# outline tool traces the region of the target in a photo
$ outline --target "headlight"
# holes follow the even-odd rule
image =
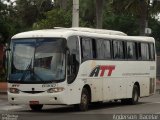
[[[19,92],[19,89],[15,88],[9,88],[9,92],[12,93],[19,94],[20,90]]]
[[[49,93],[60,92],[64,91],[64,88],[62,87],[54,87],[56,88],[51,88],[46,91]]]

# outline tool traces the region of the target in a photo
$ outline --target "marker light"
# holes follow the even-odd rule
[[[64,91],[64,88],[62,87],[54,87],[56,88],[51,88],[46,91],[49,93],[55,93],[53,92],[57,93],[55,92],[60,92]]]
[[[9,92],[12,93],[19,94],[20,90],[19,92],[19,89],[15,88],[9,88]]]

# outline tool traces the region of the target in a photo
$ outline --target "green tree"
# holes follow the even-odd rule
[[[15,33],[16,29],[15,27],[17,26],[17,23],[15,19],[16,19],[16,15],[14,18],[14,10],[12,4],[8,5],[4,4],[4,1],[0,1],[0,37],[1,35],[0,40],[1,40],[0,43],[4,43],[8,41],[13,34]]]
[[[150,18],[149,21],[149,26],[151,27],[152,31],[151,37],[152,36],[155,38],[156,42],[156,47],[157,51],[160,51],[160,21],[156,20],[158,19]]]
[[[136,16],[139,20],[139,31],[140,29],[139,33],[140,35],[144,35],[144,30],[146,23],[147,14],[148,6],[148,0],[125,0],[121,1],[117,0],[113,0],[113,4],[112,5],[114,9],[117,12],[115,13],[121,14],[125,14],[132,15]]]
[[[85,26],[83,25],[90,27],[103,28],[103,11],[104,5],[108,2],[105,2],[109,0],[80,0],[80,25]]]
[[[46,14],[46,19],[42,19],[42,20],[38,22],[33,25],[33,29],[47,29],[51,28],[51,29],[55,27],[71,27],[72,22],[71,19],[72,21],[71,11],[66,11],[62,9],[57,8],[55,9],[54,9],[50,11],[49,10]]]
[[[21,21],[24,25],[27,28],[31,28],[34,22],[35,23],[37,21],[38,21],[44,18],[44,16],[45,18],[44,13],[52,9],[53,5],[51,0],[16,0],[16,6],[15,8],[17,12],[17,14],[19,17],[19,21]]]
[[[117,0],[113,0],[113,1],[112,5],[114,9],[117,12],[115,13],[121,14],[125,14],[132,15],[137,17],[139,22],[139,34],[141,35],[145,35],[144,31],[147,26],[146,24],[148,23],[147,21],[148,17],[152,14],[152,15],[155,14],[159,13],[160,9],[157,8],[160,8],[160,3],[158,2],[154,2],[153,6],[150,6],[150,0],[122,0],[124,1]]]
[[[102,28],[102,27],[103,23],[102,25],[103,21],[103,6],[104,0],[96,0],[96,28]]]
[[[59,7],[61,9],[66,10],[68,5],[68,2],[70,1],[66,0],[55,0],[55,6]],[[73,0],[71,0],[71,1],[72,1]]]
[[[92,0],[80,0],[80,13],[79,11],[80,15],[80,26],[83,27],[96,27],[95,22],[96,22],[95,18],[96,20],[95,11],[96,13],[95,6],[95,2]]]

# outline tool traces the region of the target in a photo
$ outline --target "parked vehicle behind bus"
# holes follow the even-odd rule
[[[105,30],[86,28],[58,28],[60,29],[44,30],[39,30],[20,33],[12,37],[10,48],[10,57],[8,67],[8,99],[11,104],[28,104],[32,110],[41,110],[44,105],[74,105],[82,111],[88,110],[88,105],[93,102],[105,102],[111,100],[120,100],[124,103],[136,104],[140,97],[144,97],[149,96],[155,93],[156,71],[156,62],[155,43],[154,38],[150,37],[134,36],[128,36],[124,33],[119,31]]]

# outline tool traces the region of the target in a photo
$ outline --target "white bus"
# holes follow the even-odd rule
[[[140,97],[144,97],[149,96],[155,93],[156,73],[156,65],[155,42],[153,37],[127,36],[125,33],[117,31],[105,30],[86,28],[56,28],[58,29],[46,30],[39,30],[20,33],[12,37],[10,48],[10,53],[8,67],[8,99],[11,104],[28,104],[32,110],[41,110],[44,105],[74,105],[83,111],[87,110],[90,103],[95,102],[104,102],[112,100],[121,100],[122,103],[136,104]]]

